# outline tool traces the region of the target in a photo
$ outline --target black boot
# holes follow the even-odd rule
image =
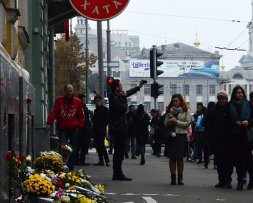
[[[171,174],[171,185],[176,185],[176,174]]]
[[[140,165],[144,165],[145,164],[145,160],[143,156],[140,161]]]
[[[247,189],[249,190],[253,189],[253,180],[250,179],[249,184],[248,182]]]
[[[182,174],[178,174],[178,185],[184,185],[183,180],[183,175]]]
[[[242,191],[243,189],[243,182],[241,180],[239,183],[238,181],[237,188],[235,188],[239,191]]]

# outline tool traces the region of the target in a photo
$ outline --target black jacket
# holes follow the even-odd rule
[[[116,95],[113,91],[109,96],[109,104],[110,118],[109,129],[111,133],[122,133],[122,132],[126,133],[125,112],[126,113],[128,105],[127,102],[127,97],[128,97],[134,94],[141,89],[138,86],[136,87],[131,89],[125,92],[127,96],[120,95]]]
[[[135,131],[134,118],[134,114],[130,112],[129,111],[126,115],[126,120],[127,132],[127,136],[130,137],[135,137],[136,132]]]
[[[150,119],[149,115],[145,112],[141,113],[137,113],[134,118],[134,123],[136,131],[136,135],[137,141],[143,143],[144,145],[147,140],[149,135],[149,131],[148,127],[150,124]]]
[[[109,119],[110,117],[108,108],[102,105],[103,106],[98,107],[94,110],[93,127],[94,132],[98,132],[100,131],[104,133],[106,132],[106,128],[109,122]]]
[[[84,128],[91,128],[91,122],[92,118],[91,117],[91,113],[89,109],[88,109],[86,105],[83,106],[83,107],[85,119],[84,124]]]

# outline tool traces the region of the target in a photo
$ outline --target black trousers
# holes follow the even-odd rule
[[[252,143],[249,143],[247,147],[247,160],[246,165],[247,163],[247,170],[249,175],[249,179],[252,183],[253,181],[253,157],[252,152],[253,148],[252,144],[253,145]]]
[[[96,147],[98,154],[99,159],[99,163],[104,163],[104,159],[106,163],[109,163],[109,159],[107,151],[105,147],[104,142],[106,136],[105,132],[101,132],[101,131],[99,132],[94,132],[94,136]]]
[[[232,179],[231,176],[233,172],[233,158],[229,149],[230,148],[225,148],[225,142],[224,145],[218,146],[215,149],[214,154],[216,161],[217,166],[218,178],[219,182],[223,184],[227,184],[231,183]]]
[[[161,135],[159,134],[155,134],[154,139],[154,153],[157,155],[161,155],[161,150],[163,139]]]
[[[232,142],[232,151],[231,155],[233,156],[233,163],[236,169],[238,180],[238,182],[243,182],[244,177],[245,179],[247,168],[247,161],[249,156],[248,155],[247,150],[248,144],[243,134],[237,134],[233,136],[231,140]]]
[[[117,176],[123,175],[122,167],[122,163],[124,158],[125,146],[125,137],[124,133],[122,133],[118,132],[113,135],[114,137],[114,146],[113,163],[113,173],[116,177]]]
[[[81,130],[80,128],[80,133],[78,147],[78,156],[76,160],[79,161],[83,161],[84,163],[86,159],[86,155],[88,151],[90,144],[90,129],[88,128],[82,128]],[[79,155],[80,152],[80,157]]]

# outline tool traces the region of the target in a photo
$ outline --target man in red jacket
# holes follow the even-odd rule
[[[53,108],[49,115],[46,128],[50,130],[51,126],[56,118],[57,124],[57,126],[60,132],[60,135],[61,145],[66,145],[69,141],[73,150],[69,157],[68,161],[67,162],[67,167],[68,165],[70,171],[73,171],[75,162],[77,157],[78,157],[77,153],[78,153],[77,149],[79,140],[79,129],[83,127],[84,123],[84,114],[82,104],[80,100],[76,97],[74,97],[74,90],[72,85],[68,83],[65,87],[65,95],[63,96],[58,97],[55,101],[54,107]]]

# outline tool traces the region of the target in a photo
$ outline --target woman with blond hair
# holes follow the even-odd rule
[[[191,121],[191,115],[187,105],[184,100],[181,94],[174,94],[171,99],[171,101],[168,107],[168,110],[166,114],[164,124],[167,129],[167,131],[169,135],[167,136],[171,136],[171,142],[169,150],[169,154],[168,154],[170,159],[169,163],[171,175],[171,185],[176,185],[176,169],[178,173],[178,185],[184,185],[183,180],[184,161],[183,159],[185,155],[185,148],[187,140],[187,129],[190,125]]]

